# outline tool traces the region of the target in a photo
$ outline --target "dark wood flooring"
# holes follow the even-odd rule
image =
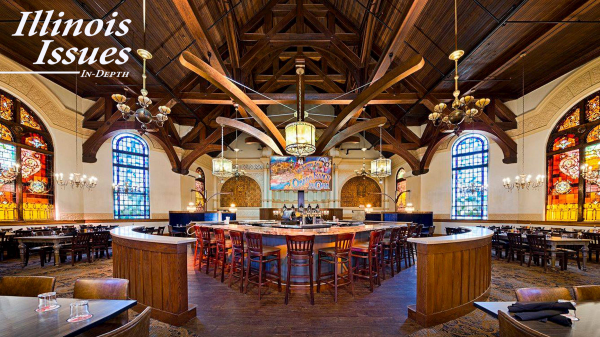
[[[197,305],[197,320],[190,321],[185,327],[201,336],[390,336],[407,335],[422,328],[407,317],[407,306],[416,302],[416,270],[414,266],[403,270],[392,279],[388,273],[385,281],[371,293],[368,289],[368,281],[359,281],[355,288],[356,294],[353,298],[351,293],[342,288],[338,294],[338,303],[334,303],[332,289],[315,294],[315,306],[310,305],[308,291],[292,291],[289,305],[284,304],[284,290],[280,294],[276,288],[268,288],[259,303],[257,289],[252,285],[247,294],[240,293],[236,284],[229,289],[227,281],[220,283],[219,275],[215,278],[202,272],[193,269],[193,257],[188,259],[189,302]]]

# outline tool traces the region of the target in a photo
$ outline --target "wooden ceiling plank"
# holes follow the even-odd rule
[[[361,46],[360,50],[361,64],[361,68],[366,68],[371,58],[371,54],[374,37],[374,31],[376,20],[373,13],[378,13],[381,6],[382,0],[372,0],[369,9],[370,14],[365,11],[366,21],[365,26],[361,33]]]
[[[368,88],[360,93],[349,105],[345,107],[342,111],[334,120],[331,127],[325,130],[317,143],[317,152],[321,152],[324,147],[331,139],[358,111],[362,109],[364,105],[388,88],[399,81],[422,68],[424,64],[424,59],[420,56],[413,56],[406,62],[387,73]]]
[[[323,73],[322,69],[309,59],[306,59],[306,63],[307,67],[323,80],[324,83],[330,88],[330,92],[339,93],[343,93],[344,91],[332,80],[324,73]]]
[[[281,149],[285,149],[285,139],[275,125],[255,103],[242,91],[228,79],[199,58],[186,51],[180,55],[180,61],[184,66],[202,76],[227,94],[237,103],[247,111],[261,126],[269,135],[273,137]]]
[[[208,32],[202,25],[201,16],[198,10],[191,0],[173,0],[176,8],[191,34],[196,41],[205,58],[209,61],[211,66],[222,74],[228,76],[230,76],[220,55],[218,50]]]
[[[234,18],[234,11],[230,11],[231,7],[229,0],[221,0],[220,2],[223,12],[229,14],[226,14],[225,33],[227,46],[228,46],[229,59],[233,70],[233,75],[236,80],[239,80],[239,74],[237,74],[240,67],[240,52],[239,47],[237,30]]]
[[[394,58],[395,58],[399,55],[410,30],[412,29],[416,21],[421,14],[428,0],[413,0],[401,24],[399,25],[394,33],[392,38],[383,52],[369,79],[369,83],[375,81],[383,76],[389,68]]]
[[[269,92],[269,88],[271,88],[278,80],[282,75],[291,70],[294,66],[294,58],[290,58],[273,76],[258,89],[259,92]],[[294,79],[295,81],[295,75],[294,77],[293,75]]]
[[[102,97],[101,97],[84,113],[84,117],[83,122],[90,121],[94,121],[101,117],[105,110],[105,104],[111,104],[112,106],[112,101],[108,102],[106,98]]]
[[[241,35],[255,30],[258,26],[261,21],[265,20],[266,16],[272,13],[273,8],[282,0],[270,0],[267,4],[244,25],[240,30]],[[287,10],[291,11],[292,9]]]
[[[230,97],[226,94],[222,93],[217,93],[211,94],[195,92],[187,92],[181,94],[181,99],[185,102],[191,104],[233,105]],[[359,94],[353,93],[349,93],[339,98],[340,95],[335,93],[320,93],[308,92],[306,95],[306,104],[319,104],[342,105],[347,105],[357,98]],[[266,93],[262,94],[252,93],[248,93],[247,96],[258,105],[295,104],[297,98],[294,93]],[[419,98],[416,94],[412,93],[395,94],[381,93],[371,99],[368,103],[369,105],[388,104],[411,104],[416,102]]]
[[[496,115],[500,117],[502,119],[509,122],[516,122],[516,116],[513,111],[508,108],[503,102],[498,99],[493,99],[493,103],[496,110]]]

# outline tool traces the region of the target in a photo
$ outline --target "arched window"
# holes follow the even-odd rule
[[[400,168],[397,173],[396,178],[396,211],[402,211],[406,208],[407,184],[406,180],[403,175],[406,173],[404,168]]]
[[[54,204],[54,191],[52,179],[53,173],[53,150],[51,137],[46,128],[32,110],[19,100],[6,93],[0,91],[0,221],[21,220],[53,220],[55,215]]]
[[[195,192],[195,196],[196,210],[200,212],[206,211],[206,194],[205,177],[203,169],[199,167],[195,170],[198,175],[195,180],[195,184],[194,188]]]
[[[141,137],[131,134],[122,134],[115,137],[113,141],[113,164],[114,206],[114,219],[150,219],[149,183],[149,152],[147,144]]]
[[[547,167],[548,177],[546,193],[546,221],[600,221],[600,191],[597,173],[600,163],[600,91],[585,98],[570,109],[557,124],[548,140],[547,147]],[[587,181],[580,171],[580,164],[587,164],[591,173]],[[579,198],[579,191],[583,190],[583,198]]]
[[[487,186],[488,178],[488,149],[489,145],[488,141],[485,137],[478,134],[468,134],[460,137],[455,143],[452,148],[452,210],[451,215],[452,219],[487,219],[488,215],[487,198],[487,189],[482,187]],[[470,186],[482,188],[466,188]]]

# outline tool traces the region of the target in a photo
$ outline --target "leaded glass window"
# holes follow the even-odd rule
[[[548,177],[546,192],[546,221],[600,221],[600,194],[599,181],[596,176],[600,166],[600,92],[595,92],[573,106],[557,124],[553,132],[548,139],[546,160]],[[587,180],[582,175],[581,164],[589,165],[589,175]]]
[[[487,138],[478,134],[468,134],[460,137],[455,143],[452,148],[452,219],[487,219],[488,213],[487,198],[488,200],[487,189],[483,188],[472,191],[467,191],[461,187],[471,184],[479,186],[487,186],[488,180],[488,167],[489,145]]]
[[[149,152],[147,144],[141,137],[131,134],[122,134],[117,136],[113,140],[113,185],[116,186],[113,193],[114,199],[114,215],[115,219],[150,219],[149,182]]]
[[[396,211],[402,211],[406,208],[407,186],[407,182],[404,176],[406,172],[404,168],[400,168],[397,172],[396,177]]]
[[[18,99],[7,93],[0,90],[0,221],[12,221],[21,220],[30,221],[51,220],[55,219],[53,175],[53,152],[52,139],[45,126],[33,110]]]

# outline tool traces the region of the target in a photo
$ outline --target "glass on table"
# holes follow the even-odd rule
[[[47,293],[43,293],[38,295],[38,308],[35,310],[38,312],[44,312],[54,310],[60,307],[60,305],[58,305],[57,300],[56,292],[49,292]]]
[[[77,301],[70,304],[70,318],[66,321],[71,322],[78,322],[86,320],[92,317],[89,311],[89,305],[87,300],[80,300],[82,301]]]

